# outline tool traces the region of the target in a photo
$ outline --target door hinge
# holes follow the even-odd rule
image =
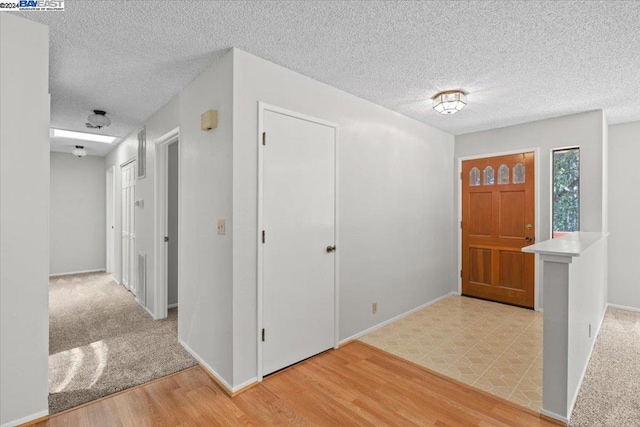
[[[262,145],[265,146],[266,144],[266,132],[263,132],[262,135]]]
[[[462,221],[460,221],[460,228],[462,229],[463,228]]]
[[[266,241],[266,233],[264,229],[262,232],[262,243],[265,243]]]
[[[164,242],[169,242],[169,237],[167,236],[164,237]]]
[[[265,330],[263,327],[262,332],[262,340],[264,343],[265,339]]]
[[[462,274],[462,270],[460,270],[460,276],[462,279],[463,275]]]

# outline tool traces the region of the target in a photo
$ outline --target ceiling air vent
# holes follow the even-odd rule
[[[138,169],[137,177],[138,179],[145,178],[146,174],[146,128],[143,128],[138,134],[138,151],[137,155],[138,165]]]

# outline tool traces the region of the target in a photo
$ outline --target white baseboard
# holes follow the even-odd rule
[[[134,297],[134,300],[143,308],[144,308],[147,313],[155,320],[157,320],[151,311],[136,297]]]
[[[106,268],[103,268],[99,269],[85,270],[60,273],[50,274],[49,277],[54,277],[70,275],[81,274],[89,273],[104,272],[106,271]]]
[[[371,327],[365,330],[340,341],[339,340],[339,345],[352,341],[370,333],[387,325],[410,315],[426,307],[434,304],[446,298],[455,295],[459,294],[456,292],[451,292],[408,311]]]
[[[50,414],[49,413],[48,409],[16,420],[15,420],[2,424],[0,427],[11,427],[20,425],[46,416]]]
[[[607,306],[610,307],[625,310],[635,312],[640,312],[640,308],[636,307],[626,306],[616,304],[608,303]]]
[[[229,392],[233,393],[233,387],[225,380],[198,355],[187,345],[179,338],[178,341],[192,357],[193,357],[207,370],[209,374],[216,378],[219,383],[226,388]]]
[[[577,387],[567,412],[568,416],[568,419],[570,419],[580,390],[591,358],[598,336],[606,314],[606,310],[607,306],[605,306],[602,316],[596,329],[592,343],[590,348],[588,357],[579,379]]]
[[[178,303],[173,303],[175,304],[168,304],[167,308],[170,309],[178,307]]]
[[[566,424],[568,424],[568,420],[567,418],[554,413],[543,409],[541,409],[540,412],[543,415],[553,419],[557,420]]]
[[[234,387],[232,391],[234,393],[257,382],[258,382],[258,378],[256,377],[254,377]]]

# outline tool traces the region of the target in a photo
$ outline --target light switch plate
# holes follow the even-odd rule
[[[217,234],[220,235],[225,235],[226,233],[226,229],[225,220],[223,219],[219,219],[217,225]]]

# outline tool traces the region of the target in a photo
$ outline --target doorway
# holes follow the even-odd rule
[[[135,197],[136,173],[136,161],[132,160],[121,166],[121,174],[122,197],[121,201],[122,207],[122,222],[122,272],[121,276],[123,285],[136,296],[135,281]]]
[[[259,213],[258,308],[259,342],[258,346],[259,378],[332,348],[337,345],[337,293],[336,154],[337,130],[334,124],[260,103]]]
[[[166,286],[167,290],[167,309],[178,307],[178,256],[179,234],[178,224],[179,206],[179,140],[168,145],[167,156],[167,231],[166,235],[168,239],[167,243],[167,256],[166,271],[167,282]]]
[[[535,255],[521,252],[521,248],[535,243],[535,179],[534,152],[528,152],[462,161],[461,189],[462,211],[462,265],[461,274],[463,295],[530,308],[534,309],[535,295]]]
[[[154,276],[154,294],[153,315],[155,319],[165,319],[169,314],[168,310],[177,307],[179,299],[180,265],[180,219],[180,162],[181,154],[179,138],[179,128],[176,128],[155,140],[154,183],[155,200],[154,213],[156,218],[154,232],[155,259]]]

